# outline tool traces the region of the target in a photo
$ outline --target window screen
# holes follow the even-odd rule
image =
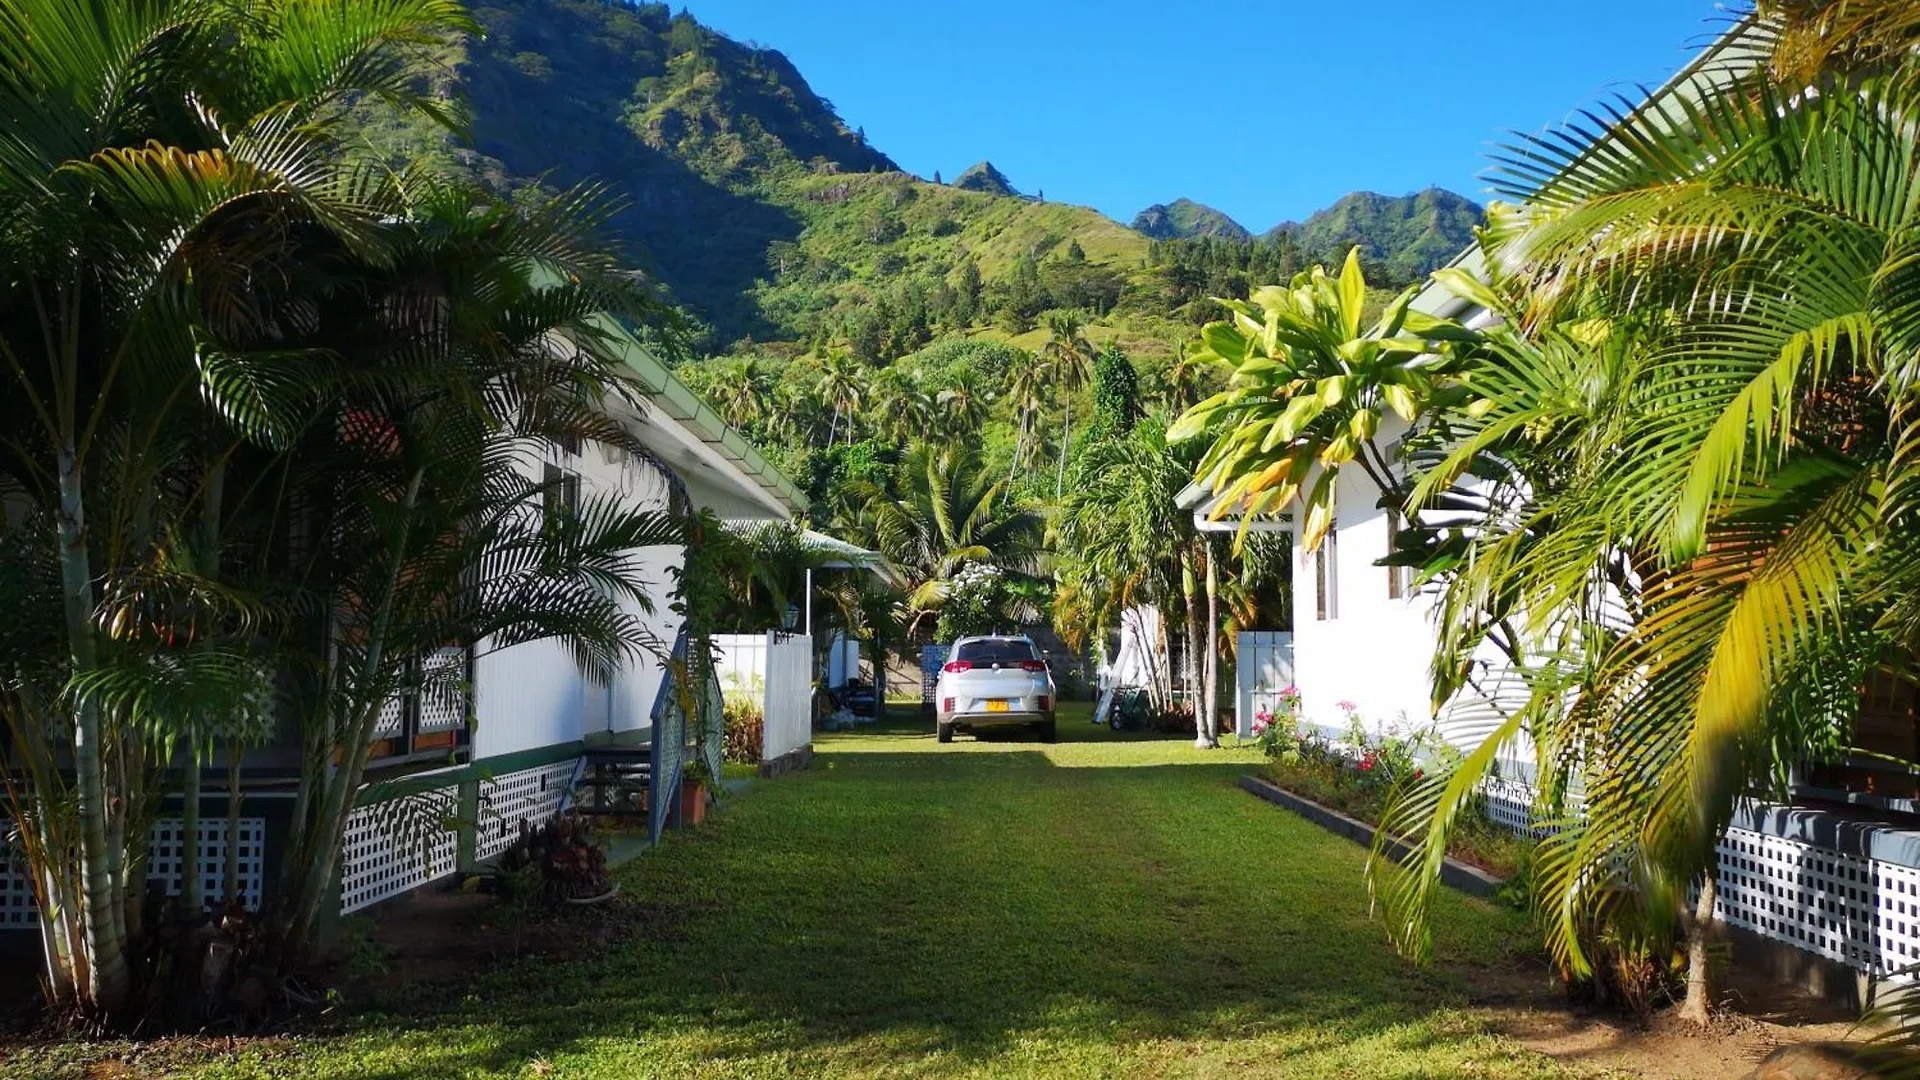
[[[1012,639],[980,639],[959,644],[956,659],[974,664],[1015,663],[1040,659],[1031,642]]]

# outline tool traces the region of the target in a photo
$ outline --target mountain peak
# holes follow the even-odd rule
[[[1157,240],[1186,239],[1202,236],[1220,237],[1235,240],[1251,239],[1250,232],[1223,212],[1184,197],[1169,204],[1155,204],[1137,214],[1130,225],[1134,230]]]
[[[1007,177],[989,161],[984,160],[969,167],[954,179],[951,186],[960,189],[998,195],[1019,196]]]
[[[1369,191],[1353,191],[1299,223],[1284,222],[1265,233],[1266,238],[1290,233],[1301,250],[1320,260],[1336,260],[1352,247],[1359,246],[1364,259],[1381,267],[1389,280],[1416,281],[1448,261],[1473,240],[1474,229],[1485,219],[1482,206],[1448,189],[1433,186],[1407,195],[1391,196]]]

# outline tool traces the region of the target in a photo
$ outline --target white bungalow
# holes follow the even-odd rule
[[[439,693],[393,701],[383,719],[360,806],[350,821],[340,884],[342,913],[357,911],[500,853],[515,839],[521,821],[541,821],[563,804],[595,754],[618,759],[663,778],[654,788],[650,818],[656,832],[669,816],[688,742],[680,728],[664,741],[653,719],[663,703],[664,666],[653,657],[629,663],[605,686],[594,685],[556,642],[535,642],[497,651],[448,649],[421,662],[467,669],[471,704],[460,694]],[[621,336],[625,358],[644,391],[644,409],[627,411],[623,419],[653,460],[595,447],[554,454],[538,468],[575,492],[618,491],[645,508],[665,508],[676,485],[692,507],[732,520],[787,520],[806,509],[805,495],[631,337]],[[248,754],[242,776],[243,804],[239,838],[242,891],[250,904],[257,903],[276,860],[292,804],[294,748],[274,745]],[[223,895],[226,793],[219,785],[224,769],[213,769],[202,806],[201,876],[208,896]],[[645,579],[657,603],[645,622],[657,642],[674,644],[682,620],[665,601],[685,550],[661,548],[641,552]],[[38,930],[31,890],[0,848],[0,930]],[[163,816],[154,828],[149,877],[172,892],[180,886],[179,818]],[[396,828],[390,796],[427,803],[431,828]]]

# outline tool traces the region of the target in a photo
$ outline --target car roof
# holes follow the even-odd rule
[[[955,645],[980,641],[1018,641],[1033,644],[1033,640],[1029,635],[1021,634],[986,634],[984,635],[971,635],[963,636],[955,640]]]

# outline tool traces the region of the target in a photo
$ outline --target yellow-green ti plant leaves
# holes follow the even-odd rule
[[[1189,408],[1167,433],[1170,443],[1208,435],[1215,440],[1196,470],[1196,480],[1217,495],[1215,517],[1238,513],[1246,522],[1298,500],[1303,511],[1301,540],[1310,551],[1319,546],[1334,518],[1336,478],[1341,467],[1357,463],[1384,492],[1398,489],[1392,462],[1376,442],[1387,410],[1409,425],[1436,408],[1465,404],[1469,396],[1456,377],[1458,349],[1478,337],[1457,323],[1410,309],[1419,286],[1408,287],[1363,331],[1366,284],[1355,247],[1336,278],[1319,265],[1294,277],[1289,285],[1257,287],[1246,300],[1218,300],[1233,317],[1203,327],[1197,357],[1233,370],[1227,389]]]

